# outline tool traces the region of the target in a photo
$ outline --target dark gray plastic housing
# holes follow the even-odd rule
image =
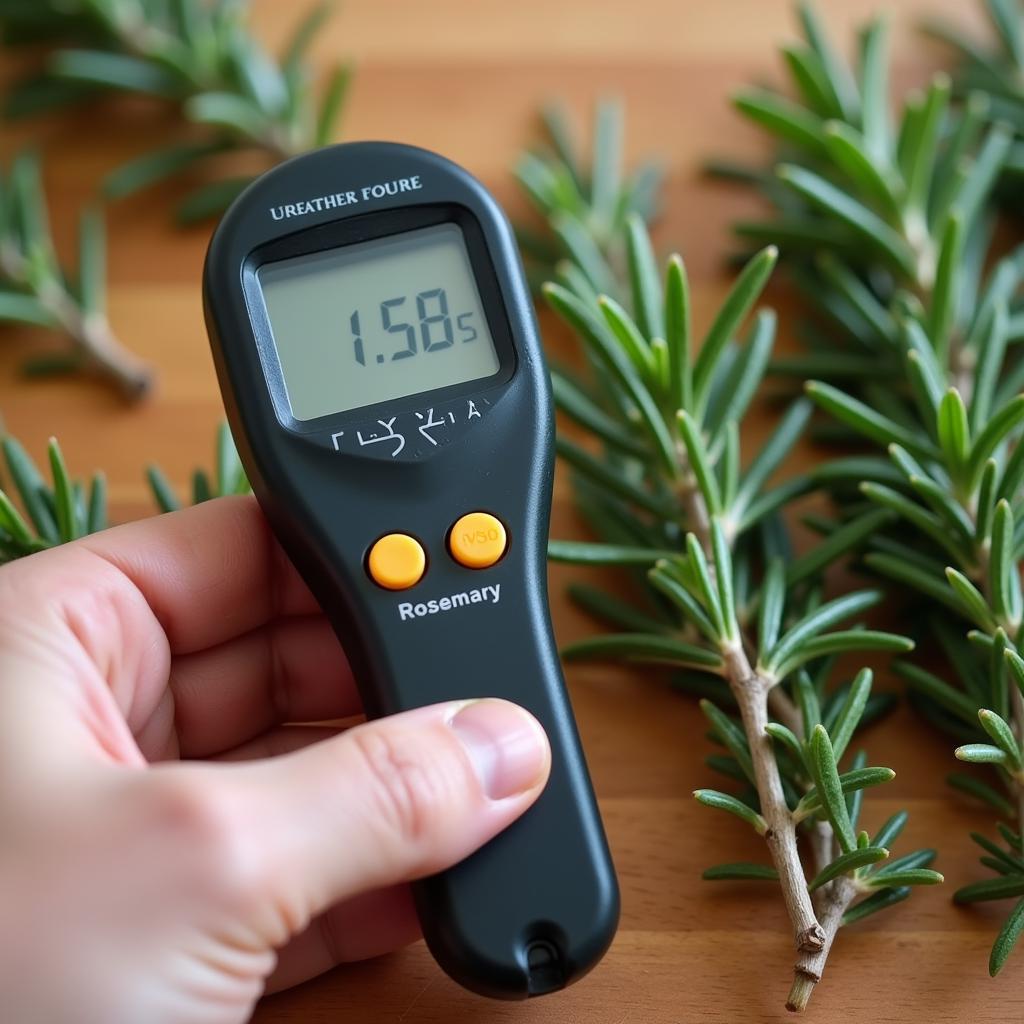
[[[213,354],[234,438],[259,501],[278,538],[327,613],[353,665],[367,712],[373,718],[448,699],[502,696],[529,708],[544,725],[554,750],[550,781],[535,806],[501,835],[457,866],[414,886],[427,945],[445,971],[464,986],[491,997],[516,999],[560,989],[579,978],[601,958],[613,937],[619,913],[618,889],[553,640],[546,588],[546,550],[553,475],[553,413],[548,376],[516,245],[505,216],[485,188],[463,169],[430,152],[391,143],[351,143],[297,157],[256,180],[232,205],[211,240],[204,273],[204,305]],[[313,420],[295,421],[290,411],[256,274],[260,264],[449,221],[461,225],[501,366],[494,376]],[[413,589],[386,591],[368,579],[364,561],[374,540],[392,531],[414,535],[427,551],[427,572]],[[506,556],[490,569],[474,570],[458,565],[447,552],[446,535],[461,514],[488,511],[505,523],[510,541]],[[498,599],[459,601],[439,613],[418,615],[416,605],[496,586]]]

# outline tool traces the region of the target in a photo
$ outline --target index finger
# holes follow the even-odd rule
[[[186,654],[220,644],[281,616],[312,614],[318,610],[317,603],[279,545],[253,496],[239,496],[215,499],[187,509],[117,527],[77,542],[113,565],[137,587],[165,631],[172,654]]]

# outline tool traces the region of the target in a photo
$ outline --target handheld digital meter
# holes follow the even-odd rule
[[[414,886],[426,943],[444,970],[468,988],[493,997],[519,998],[565,987],[593,966],[609,945],[618,919],[618,890],[555,649],[547,604],[546,547],[553,474],[553,414],[548,377],[513,235],[503,214],[484,187],[458,166],[428,151],[388,143],[356,143],[327,148],[289,161],[261,177],[238,198],[215,231],[204,268],[204,306],[216,367],[235,441],[257,497],[275,533],[329,617],[349,656],[370,718],[450,699],[501,696],[525,706],[544,724],[554,752],[550,780],[536,804],[509,829],[459,865]]]

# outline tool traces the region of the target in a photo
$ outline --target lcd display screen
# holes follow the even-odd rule
[[[262,265],[257,272],[291,410],[297,420],[308,420],[492,376],[499,371],[499,360],[484,311],[461,228],[452,222]]]

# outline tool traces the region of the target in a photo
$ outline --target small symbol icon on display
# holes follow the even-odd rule
[[[399,416],[395,415],[388,419],[379,419],[374,422],[384,430],[357,430],[355,434],[359,446],[364,447],[382,442],[393,441],[395,445],[389,456],[395,459],[406,447],[407,436],[395,426]],[[433,447],[440,447],[441,441],[432,433],[439,428],[458,425],[460,421],[456,409],[450,409],[436,415],[434,406],[424,412],[414,412],[415,418],[419,421],[417,429],[424,439]],[[474,419],[482,419],[482,414],[475,400],[468,399],[465,416],[463,422],[468,423]],[[345,435],[345,431],[338,431],[330,434],[332,446],[339,453],[342,449],[341,440]],[[482,399],[483,404],[488,406],[492,404],[486,399]],[[412,455],[418,454],[413,450]]]
[[[372,433],[364,439],[362,431],[357,431],[357,438],[361,447],[384,441],[393,440],[398,442],[397,446],[391,453],[392,458],[396,457],[405,447],[406,440],[404,435],[394,430],[394,426],[397,416],[393,416],[388,420],[381,419],[376,422],[389,432],[385,434]]]
[[[433,407],[431,407],[426,414],[426,422],[421,424],[418,429],[421,434],[434,446],[438,446],[438,442],[429,432],[431,429],[445,425],[444,418],[435,420]],[[424,420],[424,414],[416,412],[415,414],[418,420]],[[451,421],[454,422],[454,416]]]

